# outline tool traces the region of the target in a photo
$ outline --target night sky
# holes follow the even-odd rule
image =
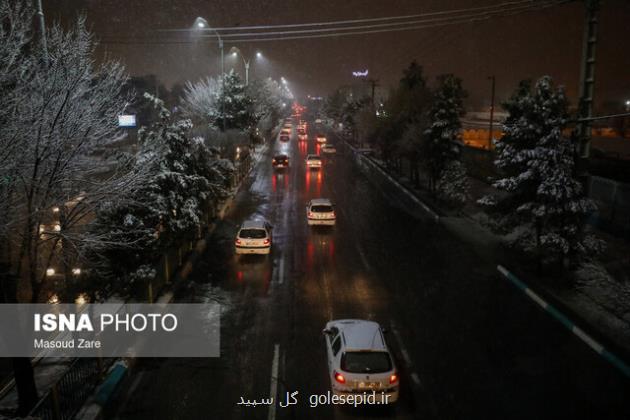
[[[226,52],[234,44],[251,57],[259,49],[267,59],[260,65],[252,61],[251,76],[285,76],[296,95],[326,95],[338,86],[352,82],[351,71],[366,69],[386,87],[396,83],[404,67],[414,58],[423,65],[429,78],[449,71],[461,77],[470,95],[469,106],[487,106],[490,88],[487,76],[495,73],[497,80],[497,94],[499,98],[507,96],[521,79],[548,74],[565,86],[574,103],[577,94],[584,18],[584,7],[581,0],[538,11],[449,26],[416,30],[331,38],[250,43],[226,42]],[[79,13],[86,13],[89,24],[102,43],[99,52],[123,61],[131,75],[155,74],[167,86],[208,75],[216,75],[218,68],[218,47],[207,41],[193,41],[187,32],[168,32],[164,30],[190,28],[196,16],[203,16],[213,27],[286,24],[382,17],[467,8],[503,3],[507,0],[397,0],[393,1],[371,0],[268,0],[264,1],[244,0],[214,1],[192,0],[43,0],[48,25],[57,18],[65,22]],[[595,100],[597,104],[630,98],[630,56],[627,43],[630,39],[630,0],[604,0],[601,12],[596,74],[597,78]],[[232,58],[226,58],[226,70],[234,66],[242,72],[242,65]]]

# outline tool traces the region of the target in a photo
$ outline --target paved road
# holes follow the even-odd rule
[[[432,222],[411,215],[372,186],[343,153],[326,159],[323,171],[306,171],[304,157],[316,148],[312,131],[307,142],[276,142],[237,198],[233,210],[215,232],[215,240],[196,266],[190,287],[177,298],[181,302],[220,301],[223,305],[220,359],[143,359],[112,417],[124,419],[241,419],[442,418],[519,419],[546,418],[630,418],[630,382],[496,274],[494,264]],[[395,353],[402,377],[401,401],[396,406],[353,409],[330,406],[310,407],[309,396],[329,391],[322,328],[327,320],[347,317],[373,319],[388,328],[387,340]],[[240,222],[254,216],[263,216],[274,225],[273,253],[267,257],[236,257],[233,252],[233,239]],[[332,230],[308,228],[304,208],[307,200],[327,196],[337,205],[338,223]],[[299,391],[299,404],[283,408],[238,406],[239,399],[268,399],[276,371],[278,396],[282,399],[287,391]],[[285,172],[273,172],[270,163],[272,152],[282,150],[291,156],[291,168]]]

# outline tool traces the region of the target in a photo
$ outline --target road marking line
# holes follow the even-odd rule
[[[280,263],[279,275],[279,279],[278,283],[281,284],[283,284],[284,280],[285,269],[285,265],[284,254],[281,258]]]
[[[401,350],[402,355],[405,362],[408,367],[412,365],[412,363],[408,352],[405,347],[400,334],[396,327],[396,326],[392,321],[391,325],[392,327],[392,331],[396,339]]]
[[[419,376],[416,372],[412,372],[414,373],[411,373],[411,377],[414,383],[415,383],[420,386],[422,386],[422,384]]]
[[[279,355],[279,344],[274,344],[274,353],[272,365],[271,375],[270,394],[270,398],[272,399],[272,403],[269,407],[268,420],[275,420],[276,414],[276,403],[277,393],[278,377]]]
[[[363,264],[368,271],[372,271],[372,269],[369,263],[361,246],[357,243],[357,249],[358,251]]]

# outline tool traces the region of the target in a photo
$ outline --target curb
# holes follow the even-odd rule
[[[132,374],[135,362],[135,358],[123,358],[114,363],[107,373],[105,378],[97,387],[93,395],[79,411],[76,417],[82,419],[99,420],[103,418],[103,411],[106,406],[119,388],[121,383]],[[263,150],[258,154],[259,158],[253,162],[248,172],[234,189],[232,193],[225,201],[218,212],[219,219],[223,219],[225,215],[229,210],[236,195],[242,186],[244,182],[261,160],[263,155],[267,150],[268,145],[265,145]],[[155,303],[169,303],[173,301],[175,295],[171,292],[167,292]],[[210,236],[216,227],[215,223],[206,231],[206,237],[199,240],[203,241]],[[191,261],[186,261],[178,270],[178,272],[187,265]]]
[[[421,200],[412,192],[405,186],[395,179],[384,170],[380,166],[374,162],[369,158],[360,153],[356,148],[351,145],[346,141],[344,142],[353,152],[357,156],[364,161],[368,163],[377,170],[383,175],[392,183],[396,185],[401,191],[413,201],[420,206],[430,215],[434,222],[438,223],[440,220],[440,216],[425,203]]]
[[[627,364],[597,341],[578,326],[559,310],[536,293],[511,272],[501,265],[497,265],[497,269],[501,275],[508,279],[515,286],[526,294],[527,296],[541,307],[598,354],[619,370],[630,379],[630,368]]]

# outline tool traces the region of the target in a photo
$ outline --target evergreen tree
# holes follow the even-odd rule
[[[215,122],[216,127],[224,131],[232,129],[247,130],[256,124],[256,115],[252,112],[252,98],[246,94],[245,87],[237,73],[232,70],[223,76],[223,82],[218,84],[220,88],[220,92],[217,103],[217,118]]]
[[[445,169],[451,162],[459,159],[462,145],[460,138],[460,132],[461,126],[460,117],[465,113],[463,104],[463,100],[467,95],[462,86],[461,80],[452,74],[438,75],[438,86],[433,95],[433,100],[429,115],[430,127],[426,130],[422,150],[422,159],[428,171],[431,191],[435,191],[438,180],[441,187],[446,187],[448,180],[458,182],[449,186],[450,190],[456,185],[466,185],[459,180],[451,179],[456,174],[461,174],[465,177],[464,167],[460,165],[451,165],[447,178],[440,180]],[[462,194],[448,194],[454,197]]]
[[[584,232],[586,218],[595,208],[591,200],[585,197],[582,186],[575,176],[575,147],[563,133],[568,117],[568,102],[562,87],[555,87],[550,77],[546,76],[538,80],[533,89],[530,82],[521,82],[517,90],[503,106],[510,113],[504,124],[504,136],[497,145],[497,159],[495,163],[504,176],[493,183],[496,188],[508,193],[508,198],[499,203],[495,197],[484,197],[480,202],[495,209],[499,228],[517,233],[517,242],[526,248],[536,250],[539,255],[553,256],[562,259],[568,255],[575,262],[576,258],[596,251],[600,243]]]
[[[202,139],[190,137],[191,120],[172,121],[170,114],[163,106],[162,101],[146,94],[159,111],[160,120],[149,129],[142,128],[139,132],[141,147],[136,164],[136,171],[149,171],[152,176],[141,190],[115,201],[106,201],[98,211],[94,230],[102,235],[109,235],[112,239],[109,247],[99,250],[92,264],[96,269],[96,277],[112,283],[117,292],[128,293],[136,281],[146,280],[155,274],[152,266],[164,251],[186,239],[191,239],[197,234],[208,208],[225,195],[225,174],[222,161],[204,145]],[[105,255],[106,259],[102,260],[99,255]]]

